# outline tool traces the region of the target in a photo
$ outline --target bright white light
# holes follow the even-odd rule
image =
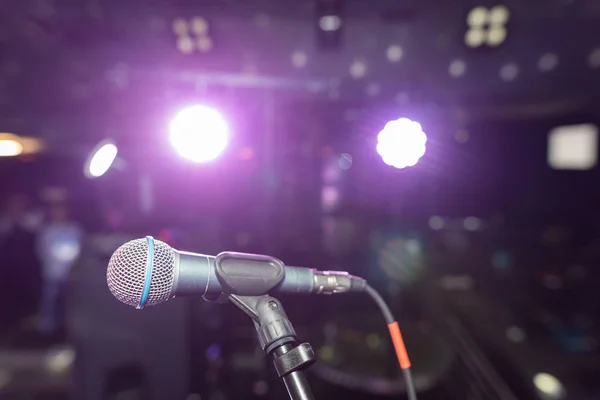
[[[400,118],[396,120],[388,122],[383,129],[378,135],[377,151],[381,156],[385,163],[396,168],[404,168],[414,166],[425,153],[427,137],[423,131],[420,124],[405,118]]]
[[[229,137],[229,129],[225,120],[221,114],[216,110],[205,106],[198,105],[183,110],[173,119],[170,125],[170,140],[172,145],[182,157],[194,162],[200,163],[214,160],[224,151],[227,145]]]
[[[555,169],[578,170],[588,170],[594,167],[597,163],[598,127],[593,124],[581,124],[577,125],[563,126],[555,128],[549,133],[548,144],[548,164]]]
[[[86,164],[84,172],[88,178],[97,178],[105,174],[111,166],[116,158],[118,153],[117,145],[110,141],[102,142],[92,153]]]
[[[17,156],[23,153],[23,145],[17,141],[10,139],[2,139],[0,142],[0,156],[3,157]]]
[[[322,16],[319,20],[319,27],[324,31],[335,31],[341,28],[342,22],[340,17],[335,15],[325,15],[327,16]]]
[[[533,381],[535,386],[538,391],[545,395],[550,399],[560,399],[564,397],[565,393],[564,387],[560,381],[555,377],[547,373],[539,373],[534,376]]]

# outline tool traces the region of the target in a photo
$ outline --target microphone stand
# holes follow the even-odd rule
[[[268,295],[258,296],[250,296],[228,295],[231,301],[253,319],[261,347],[265,353],[273,358],[275,368],[279,376],[284,382],[291,400],[314,400],[314,396],[303,371],[316,361],[314,352],[310,344],[306,343],[296,345],[296,333],[281,304],[278,300]]]

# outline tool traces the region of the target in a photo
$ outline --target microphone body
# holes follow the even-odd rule
[[[188,252],[174,250],[175,260],[175,275],[172,296],[200,295],[211,300],[217,298],[226,291],[217,276],[216,261],[217,257]],[[285,266],[285,271],[282,280],[272,288],[272,292],[295,293],[317,293],[315,278],[320,272],[309,268]],[[264,274],[259,274],[252,262],[242,263],[237,271],[233,272],[240,276],[250,281],[249,286],[253,285],[252,281],[265,279]],[[267,294],[262,292],[262,285],[257,285],[255,290],[247,289],[241,292],[226,294],[251,295]],[[254,255],[239,253],[225,253],[238,255],[245,257]],[[323,292],[332,289],[322,288]]]
[[[258,296],[270,293],[283,293],[328,294],[363,291],[367,284],[362,278],[354,277],[346,272],[324,271],[308,268],[286,266],[278,259],[268,256],[242,253],[226,252],[213,256],[175,250],[165,243],[150,237],[126,242],[114,252],[109,262],[107,273],[107,281],[110,291],[118,300],[140,309],[148,305],[159,304],[173,297],[199,295],[208,300],[217,300],[223,295]]]

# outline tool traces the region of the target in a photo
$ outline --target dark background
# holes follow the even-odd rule
[[[181,1],[1,1],[0,6],[0,131],[37,138],[45,145],[42,152],[0,160],[1,197],[6,201],[18,192],[28,195],[31,209],[44,209],[43,188],[63,187],[73,216],[86,230],[85,249],[73,272],[67,295],[67,329],[62,338],[40,339],[25,322],[35,313],[40,284],[30,234],[5,243],[4,269],[20,265],[21,281],[2,280],[4,308],[11,310],[0,335],[0,399],[61,398],[182,398],[197,392],[203,399],[284,398],[286,394],[269,362],[257,348],[251,321],[235,307],[182,299],[140,313],[111,298],[104,281],[108,256],[126,240],[151,234],[180,249],[211,254],[226,250],[270,254],[289,264],[350,271],[371,281],[390,303],[403,328],[422,398],[474,399],[543,398],[533,383],[534,374],[550,373],[561,381],[568,399],[595,399],[600,393],[593,371],[597,368],[598,304],[595,287],[598,282],[598,167],[585,171],[554,171],[547,163],[548,132],[556,126],[599,122],[600,72],[600,8],[595,0],[506,1],[510,13],[506,42],[495,48],[468,48],[464,43],[467,13],[475,6],[494,7],[497,2],[397,1]],[[311,342],[320,359],[308,375],[317,397],[379,398],[404,394],[382,318],[363,296],[304,298],[280,297],[302,340]],[[178,110],[191,104],[209,104],[223,111],[233,135],[226,152],[212,164],[193,165],[178,157],[168,142],[168,122]],[[399,171],[384,164],[375,150],[377,134],[387,122],[400,116],[419,121],[428,136],[427,153],[415,167]],[[198,15],[207,21],[213,46],[209,52],[180,53],[171,26],[176,17],[190,20]],[[105,137],[116,141],[124,168],[112,168],[97,180],[86,180],[82,169],[91,149]],[[46,367],[52,352],[74,350],[76,359],[58,375]],[[336,14],[344,21],[340,32],[321,32],[316,21],[327,14]],[[145,213],[140,206],[140,177],[151,180],[153,208]],[[539,59],[551,52],[559,62],[548,72],[538,68]],[[394,63],[385,58],[388,46],[401,45],[403,58]],[[500,70],[510,63],[519,69],[515,80],[503,80]],[[366,75],[357,79],[349,72],[354,62],[366,63]],[[465,64],[464,75],[453,78],[448,69],[455,60]],[[338,191],[339,203],[323,204],[323,190]],[[465,218],[476,217],[482,227],[471,232],[463,227]],[[292,64],[293,52],[303,52],[307,64],[300,68]],[[432,229],[430,222],[436,215],[446,221],[443,229]],[[121,215],[121,225],[110,225],[109,215]],[[521,331],[522,341],[506,333]]]

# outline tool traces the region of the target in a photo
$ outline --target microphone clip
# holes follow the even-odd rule
[[[233,294],[229,296],[230,301],[252,318],[255,326],[261,347],[267,354],[272,356],[275,367],[279,377],[283,379],[292,400],[299,400],[314,399],[312,392],[302,372],[317,360],[310,344],[306,343],[295,345],[296,339],[296,333],[279,300],[269,295],[257,296],[242,296]]]

